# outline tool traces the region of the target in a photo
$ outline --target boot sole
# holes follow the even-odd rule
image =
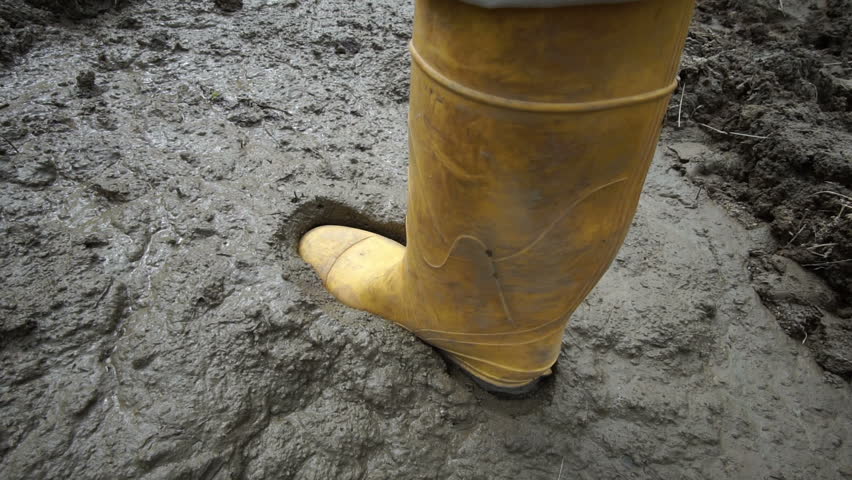
[[[513,397],[523,396],[533,392],[538,388],[542,377],[539,377],[524,385],[516,387],[507,387],[493,384],[484,380],[473,373],[451,356],[439,349],[435,349],[447,360],[457,367],[476,384],[481,388],[486,391],[493,394],[502,395]]]

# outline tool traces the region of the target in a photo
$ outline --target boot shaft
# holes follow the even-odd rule
[[[518,101],[572,103],[615,100],[673,87],[687,30],[694,8],[694,0],[644,0],[618,4],[590,5],[543,9],[483,9],[453,0],[417,0],[412,44],[420,59],[455,84],[485,94]]]
[[[659,135],[662,117],[675,84],[675,76],[694,2],[676,0],[650,0],[626,4],[526,10],[485,10],[450,0],[419,0],[416,8],[411,91],[408,241],[404,264],[409,315],[418,318],[417,334],[442,349],[475,358],[527,358],[529,369],[549,367],[558,356],[562,332],[569,317],[606,270],[627,234]]]

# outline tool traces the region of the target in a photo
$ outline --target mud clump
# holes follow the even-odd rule
[[[35,7],[47,10],[57,14],[71,18],[78,19],[92,17],[111,9],[127,4],[130,0],[26,0],[27,3]]]
[[[40,40],[44,40],[47,32],[52,30],[51,14],[61,17],[78,20],[94,17],[109,10],[118,9],[130,3],[130,0],[1,0],[0,5],[0,65],[8,66],[21,56],[26,54]]]
[[[847,378],[852,377],[852,334],[848,320],[835,315],[832,311],[836,310],[839,302],[837,294],[820,281],[815,281],[814,274],[805,270],[791,259],[780,255],[756,255],[751,259],[752,279],[755,289],[765,306],[771,311],[786,334],[808,346],[814,351],[817,361],[828,371]]]
[[[767,1],[745,2],[714,0],[699,3],[695,24],[688,39],[682,70],[682,90],[675,94],[669,122],[675,119],[675,110],[689,128],[674,134],[674,138],[709,140],[715,149],[714,159],[704,159],[694,171],[694,180],[703,185],[713,198],[743,212],[746,223],[767,222],[778,244],[774,252],[790,258],[826,281],[838,293],[838,303],[819,306],[845,318],[842,322],[850,323],[849,300],[852,296],[852,113],[852,30],[852,2],[846,0],[782,2]],[[836,335],[852,335],[847,328],[835,331]]]
[[[214,5],[220,9],[225,12],[234,12],[239,10],[243,8],[243,0],[214,0]]]
[[[0,2],[0,64],[8,65],[16,58],[27,53],[36,41],[46,21],[46,15],[43,11],[33,8],[22,2]]]
[[[98,95],[101,91],[100,87],[96,84],[96,75],[94,71],[90,70],[80,72],[76,77],[77,94],[82,97],[92,97]]]

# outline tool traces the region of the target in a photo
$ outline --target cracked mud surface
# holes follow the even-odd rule
[[[711,192],[727,209],[707,198],[708,185],[671,167],[697,155],[727,155],[731,151],[693,124],[676,131],[671,117],[632,230],[614,265],[572,319],[555,373],[535,394],[520,400],[505,400],[483,392],[433,350],[398,327],[335,303],[293,249],[300,234],[318,223],[341,222],[401,237],[406,199],[406,127],[411,3],[323,1],[170,2],[151,0],[108,10],[93,18],[72,21],[14,2],[1,2],[4,66],[0,73],[0,210],[2,283],[0,301],[0,478],[556,479],[645,478],[721,479],[725,478],[852,479],[852,389],[841,373],[850,352],[812,325],[846,326],[837,292],[777,250],[788,241],[760,222],[730,218],[736,208]],[[812,342],[830,343],[830,349],[811,349]]]

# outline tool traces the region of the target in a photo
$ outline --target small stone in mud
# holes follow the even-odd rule
[[[214,0],[214,3],[217,7],[226,12],[234,12],[242,9],[243,5],[243,0]]]

